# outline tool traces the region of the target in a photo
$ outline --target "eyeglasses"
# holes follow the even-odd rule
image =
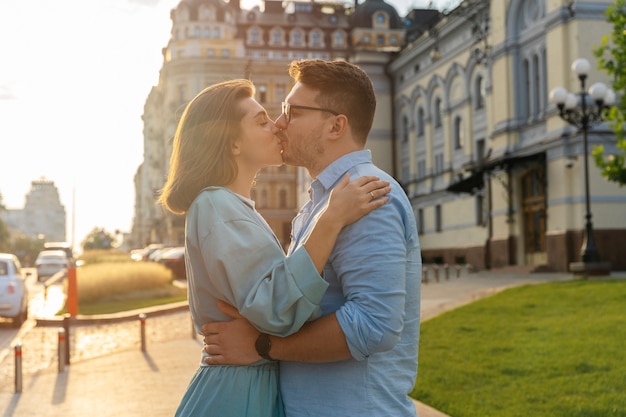
[[[340,113],[330,109],[298,105],[289,104],[291,103],[282,102],[282,112],[285,116],[286,123],[290,123],[291,117],[291,113],[292,109],[310,110],[314,110],[326,112],[333,114],[335,116],[339,115]]]

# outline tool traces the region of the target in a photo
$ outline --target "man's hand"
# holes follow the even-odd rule
[[[258,361],[262,358],[257,354],[255,347],[255,342],[260,333],[257,329],[252,326],[247,319],[240,315],[236,308],[219,300],[218,303],[218,308],[228,316],[233,317],[233,321],[207,323],[202,326],[202,331],[204,335],[205,351],[212,356],[205,358],[205,362],[210,365],[247,365]]]

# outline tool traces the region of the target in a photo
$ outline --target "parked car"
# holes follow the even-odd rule
[[[25,280],[27,275],[22,268],[19,259],[14,254],[4,253],[0,253],[0,317],[11,318],[13,327],[19,327],[27,320],[28,314],[28,292]]]
[[[171,270],[175,279],[187,279],[186,273],[185,262],[185,248],[181,246],[182,247],[177,247],[171,248],[160,255],[158,262]]]
[[[35,266],[37,271],[38,280],[41,281],[52,276],[61,271],[66,271],[70,263],[64,250],[44,250],[39,253],[35,262]]]
[[[60,250],[64,251],[67,257],[68,261],[68,265],[71,266],[75,263],[75,259],[73,251],[70,243],[66,242],[45,242],[44,245],[44,250]]]
[[[136,249],[131,251],[130,255],[132,260],[141,261],[149,261],[152,254],[158,250],[162,249],[165,246],[162,244],[151,244],[141,249]]]

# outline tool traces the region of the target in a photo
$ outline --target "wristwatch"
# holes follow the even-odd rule
[[[271,341],[268,334],[264,333],[261,333],[256,340],[255,344],[255,348],[259,356],[265,359],[270,360],[275,360],[269,356],[269,352],[271,349]]]

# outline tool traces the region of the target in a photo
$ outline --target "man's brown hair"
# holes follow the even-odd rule
[[[343,114],[348,118],[354,137],[364,145],[371,128],[374,117],[376,105],[376,98],[371,80],[364,70],[356,65],[341,60],[333,61],[328,61],[317,59],[304,59],[290,62],[289,73],[294,80],[319,91],[315,101],[322,107],[332,109],[338,113]]]

